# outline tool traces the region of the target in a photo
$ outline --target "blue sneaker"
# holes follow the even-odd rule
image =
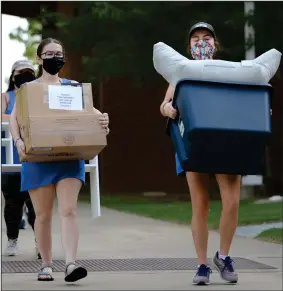
[[[193,279],[193,284],[196,285],[209,285],[210,283],[210,278],[209,280],[210,275],[212,272],[210,268],[206,265],[203,264],[198,267],[197,272]]]
[[[228,255],[225,259],[225,260],[219,258],[218,253],[218,251],[213,259],[213,261],[217,270],[219,271],[221,278],[225,281],[230,283],[234,283],[234,284],[238,282],[238,276],[236,272],[235,271],[233,264],[233,260]]]

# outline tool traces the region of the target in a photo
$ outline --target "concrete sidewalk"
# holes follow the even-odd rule
[[[140,258],[195,258],[195,253],[191,233],[189,227],[150,219],[102,208],[102,216],[95,220],[91,220],[90,205],[81,203],[78,211],[80,234],[80,238],[78,254],[78,259],[97,259]],[[55,282],[37,282],[35,273],[2,274],[2,290],[9,290],[63,290],[68,289],[87,290],[192,290],[202,288],[191,285],[191,281],[195,271],[188,271],[164,271],[132,272],[90,272],[86,279],[73,285],[66,285],[63,279],[63,273],[54,273]],[[282,245],[273,244],[235,236],[231,256],[245,258],[277,268],[270,270],[252,270],[242,269],[238,270],[239,276],[239,283],[230,287],[222,283],[216,271],[211,275],[212,283],[208,288],[214,290],[225,290],[229,289],[242,290],[282,290]],[[13,258],[2,257],[2,265],[6,261],[31,260],[35,259],[34,244],[34,238],[30,228],[20,232],[20,252],[18,256]],[[53,260],[59,260],[63,259],[60,236],[59,218],[55,207],[53,225]],[[211,258],[219,247],[219,235],[215,232],[210,233],[208,254]],[[2,231],[2,251],[6,245],[6,235],[4,225]]]

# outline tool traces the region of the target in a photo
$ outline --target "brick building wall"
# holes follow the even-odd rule
[[[108,139],[109,144],[100,156],[101,187],[103,192],[111,193],[134,193],[148,191],[159,191],[179,193],[188,192],[185,179],[176,177],[175,170],[173,146],[170,139],[165,133],[166,119],[161,116],[159,111],[159,107],[164,97],[167,87],[165,82],[158,83],[153,81],[146,82],[141,86],[136,86],[128,80],[119,79],[121,80],[110,80],[106,81],[101,84],[99,101],[99,108],[104,112],[108,112],[111,120],[111,133]]]
[[[277,75],[270,82],[273,88],[274,92],[272,100],[272,136],[269,147],[268,152],[269,172],[266,178],[266,191],[268,194],[270,196],[283,193],[283,60],[282,62]]]

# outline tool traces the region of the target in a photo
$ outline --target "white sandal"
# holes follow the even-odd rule
[[[51,264],[43,264],[41,268],[38,273],[38,281],[52,281],[55,279],[52,277],[52,273],[53,269]]]

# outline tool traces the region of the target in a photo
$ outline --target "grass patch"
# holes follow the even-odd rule
[[[182,201],[173,201],[175,202],[162,201],[163,198],[136,196],[103,196],[101,198],[101,204],[102,206],[118,210],[123,212],[132,213],[156,219],[185,224],[189,224],[191,219],[192,211],[190,202]],[[239,225],[262,224],[260,223],[282,221],[282,203],[258,204],[253,204],[254,200],[241,201],[239,212]],[[210,229],[218,229],[222,206],[220,201],[211,201],[208,222]]]
[[[273,228],[264,231],[257,236],[258,239],[264,240],[269,242],[280,243],[282,244],[283,240],[283,228]]]

